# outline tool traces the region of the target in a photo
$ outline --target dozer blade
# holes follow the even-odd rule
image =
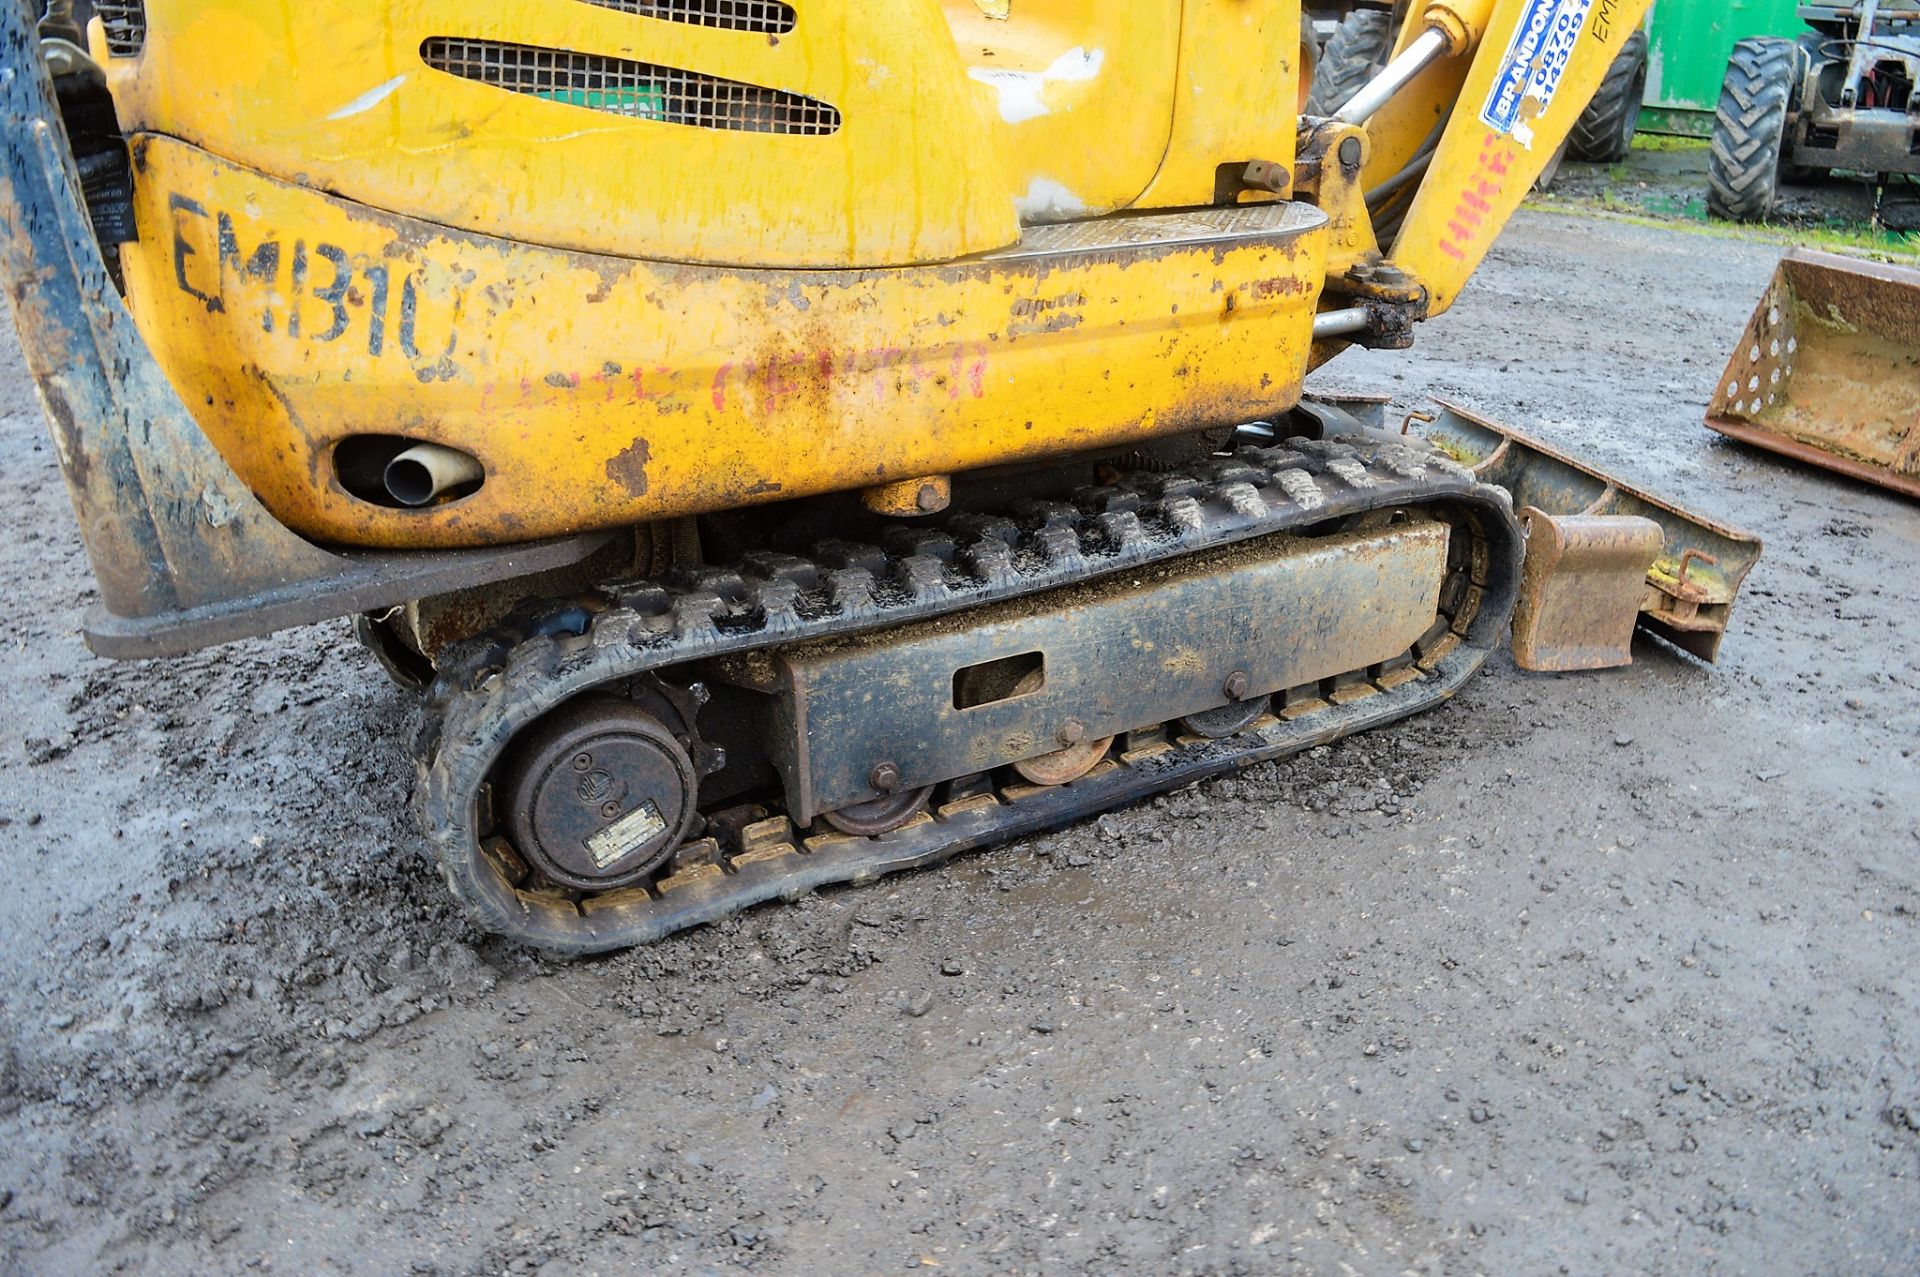
[[[1731,438],[1920,497],[1920,270],[1796,250],[1784,256],[1716,390],[1706,421],[1709,427]]]
[[[1428,440],[1483,481],[1507,489],[1528,528],[1528,545],[1512,639],[1517,663],[1530,670],[1557,671],[1604,668],[1631,663],[1629,640],[1634,629],[1645,630],[1704,660],[1716,661],[1738,590],[1763,548],[1758,537],[1686,511],[1515,431],[1442,401],[1440,414],[1425,429]]]

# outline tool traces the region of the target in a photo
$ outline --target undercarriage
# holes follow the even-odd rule
[[[731,0],[529,0],[528,4],[254,7],[186,0],[104,7],[82,33],[61,3],[36,27],[0,9],[0,41],[22,73],[0,78],[2,276],[100,588],[84,634],[102,656],[153,658],[341,616],[421,705],[415,798],[425,841],[458,898],[485,930],[561,954],[619,949],[762,902],[934,861],[1389,722],[1452,696],[1513,629],[1518,664],[1555,671],[1624,665],[1640,629],[1711,661],[1756,545],[1449,407],[1426,438],[1384,421],[1383,401],[1305,399],[1306,376],[1353,345],[1395,351],[1449,307],[1605,80],[1632,80],[1641,0],[1553,17],[1521,0],[1426,0],[1384,45],[1319,82],[1300,7],[1173,0],[734,5]],[[283,74],[281,51],[327,46],[350,54]]]
[[[1397,719],[1451,696],[1498,643],[1515,597],[1522,546],[1507,497],[1427,445],[1370,434],[1260,446],[922,526],[894,529],[883,545],[824,542],[803,555],[754,549],[727,566],[681,566],[658,580],[609,581],[575,597],[527,603],[493,629],[438,654],[417,749],[421,811],[448,884],[485,926],[553,951],[583,953],[639,943],[762,901],[932,862]],[[396,637],[370,632],[397,666]]]

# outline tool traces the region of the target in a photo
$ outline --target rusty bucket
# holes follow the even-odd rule
[[[1706,419],[1708,427],[1735,439],[1920,497],[1920,270],[1795,249],[1782,260],[1717,388]]]

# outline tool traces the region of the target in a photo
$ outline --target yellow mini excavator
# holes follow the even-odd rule
[[[1739,544],[1454,411],[1433,441],[1383,430],[1378,404],[1303,400],[1306,372],[1351,345],[1397,349],[1453,302],[1638,25],[1648,0],[1414,0],[1383,69],[1328,116],[1304,114],[1302,16],[1296,0],[410,0],[265,5],[208,0],[58,0],[40,17],[0,3],[1,269],[101,590],[86,636],[106,656],[156,656],[345,615],[392,676],[420,692],[417,808],[449,886],[484,927],[560,953],[623,947],[766,900],[928,862],[1401,717],[1452,695],[1501,639],[1520,601],[1531,664],[1601,664],[1592,628],[1650,626],[1710,657],[1744,565]]]

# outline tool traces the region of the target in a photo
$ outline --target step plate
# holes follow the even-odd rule
[[[1177,250],[1206,245],[1237,245],[1292,239],[1328,223],[1327,215],[1313,204],[1282,201],[1269,203],[1140,215],[1119,215],[1090,220],[1029,227],[1017,244],[970,259],[987,263],[1071,254],[1134,251],[1160,246]]]

